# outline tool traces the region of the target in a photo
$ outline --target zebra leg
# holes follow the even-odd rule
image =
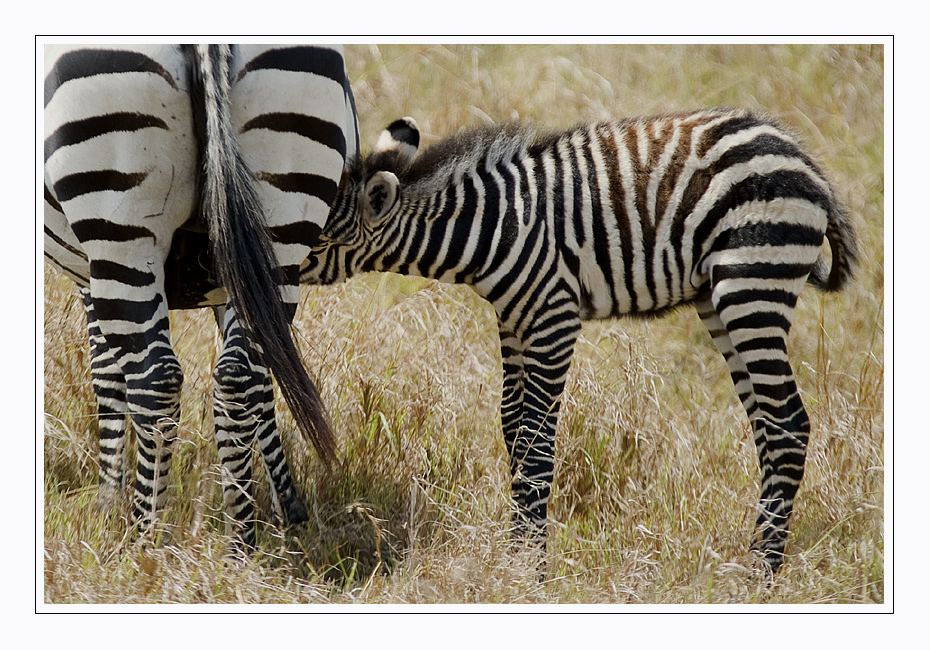
[[[257,438],[263,466],[270,483],[272,499],[275,510],[279,513],[286,526],[307,521],[308,513],[297,493],[294,485],[276,424],[274,405],[273,387],[270,373],[262,364],[250,364],[250,370],[261,383],[261,395],[256,397],[257,416],[254,436]],[[213,308],[218,327],[224,334],[224,341],[228,338],[225,333],[226,327],[233,327],[239,339],[238,346],[244,343],[240,328],[235,322],[224,324],[227,311],[224,306]],[[222,374],[231,376],[235,375],[236,361],[230,361],[230,365],[223,367]],[[224,497],[228,510],[235,501],[235,495],[242,492],[231,492],[227,497],[224,489]],[[217,427],[217,443],[229,440],[229,432],[224,431],[222,435]],[[228,511],[232,521],[237,521],[235,513],[235,505]],[[220,404],[219,399],[227,397],[218,393],[216,405]],[[225,410],[222,417],[228,417]],[[218,418],[217,422],[224,421]]]
[[[97,367],[103,367],[115,381],[118,396],[122,388],[117,365],[125,382],[125,399],[138,443],[134,504],[134,514],[143,530],[148,529],[166,502],[172,443],[176,436],[183,372],[170,344],[169,316],[158,252],[144,253],[147,236],[138,247],[139,255],[132,262],[143,265],[144,271],[121,263],[97,260],[128,259],[118,241],[109,249],[100,245],[100,254],[90,257],[90,309],[95,325],[95,344],[101,353],[95,360]],[[97,389],[104,387],[104,375],[98,371]],[[99,341],[105,341],[106,353],[99,349]],[[112,421],[119,439],[116,415]]]
[[[523,346],[519,338],[499,323],[499,331],[501,342],[501,352],[503,368],[503,387],[501,405],[501,419],[503,435],[510,461],[510,468],[512,477],[516,476],[518,468],[514,451],[522,417],[523,407]],[[520,529],[518,517],[514,519],[516,525]]]
[[[86,313],[90,345],[92,381],[98,408],[99,482],[96,506],[102,512],[121,505],[125,497],[125,454],[127,415],[126,384],[122,369],[116,362],[114,352],[107,344],[99,328],[88,288],[81,288],[80,292]]]
[[[214,371],[214,412],[215,436],[221,468],[221,481],[227,518],[227,531],[238,533],[246,546],[254,546],[255,538],[254,516],[255,512],[252,494],[252,453],[256,431],[267,412],[265,379],[267,371],[259,363],[236,318],[234,310],[227,304],[223,329],[223,348]]]
[[[183,380],[182,370],[170,346],[168,310],[163,294],[158,293],[153,301],[145,302],[102,299],[93,295],[93,276],[91,302],[103,335],[125,377],[126,399],[138,444],[134,507],[134,514],[143,530],[150,527],[158,511],[164,508],[167,496],[168,476],[171,463],[171,446],[175,438],[180,408],[180,393]],[[118,327],[138,321],[147,323],[144,331],[119,332]]]
[[[554,474],[555,436],[561,396],[569,369],[575,341],[580,331],[580,322],[577,315],[549,312],[539,316],[532,331],[523,336],[521,347],[510,347],[509,361],[505,366],[505,383],[502,416],[511,464],[513,496],[517,504],[515,534],[545,549],[547,509]],[[519,410],[519,426],[514,426],[516,410],[513,403],[522,395],[522,404]],[[519,357],[513,352],[522,348],[523,352]],[[522,372],[515,371],[522,365]]]
[[[264,378],[264,394],[265,414],[260,422],[256,433],[264,469],[270,483],[272,498],[276,512],[279,512],[284,525],[292,525],[307,521],[309,517],[308,513],[295,488],[276,424],[272,383],[270,374],[266,371]]]
[[[711,295],[698,303],[698,313],[727,362],[734,384],[752,425],[762,473],[762,488],[752,549],[761,551],[773,573],[782,565],[787,540],[788,524],[794,501],[803,473],[810,428],[810,423],[800,397],[788,359],[786,342],[794,308],[803,280],[781,284],[778,289],[748,289],[746,279],[713,279],[716,273],[712,271],[713,289]]]

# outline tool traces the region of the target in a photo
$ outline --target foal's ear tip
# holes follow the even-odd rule
[[[418,149],[420,138],[418,125],[412,117],[404,117],[393,122],[381,133],[372,153],[396,152],[401,159],[408,161],[414,157]]]

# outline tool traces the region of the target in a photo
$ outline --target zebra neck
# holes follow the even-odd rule
[[[456,184],[427,196],[405,197],[390,220],[392,225],[386,229],[380,239],[383,244],[382,253],[370,259],[373,264],[369,270],[395,272],[404,275],[417,276],[457,284],[470,284],[482,258],[475,254],[482,248],[479,212],[481,206],[473,180],[467,175]]]

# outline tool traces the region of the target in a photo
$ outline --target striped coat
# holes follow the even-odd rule
[[[561,394],[582,321],[633,314],[654,316],[693,303],[724,358],[753,428],[763,477],[754,547],[762,551],[773,570],[781,564],[790,513],[801,478],[810,426],[789,365],[786,342],[797,297],[806,282],[825,290],[837,290],[848,280],[858,252],[848,219],[826,177],[794,135],[769,118],[744,111],[716,109],[580,126],[551,134],[512,124],[465,131],[416,155],[420,135],[409,117],[389,126],[370,155],[356,161],[343,185],[327,226],[300,276],[303,282],[328,284],[364,271],[390,271],[467,284],[493,305],[499,320],[504,377],[501,412],[504,436],[511,459],[517,531],[539,541],[545,538],[546,511],[553,478],[554,441]],[[832,264],[820,258],[825,237],[832,249]]]

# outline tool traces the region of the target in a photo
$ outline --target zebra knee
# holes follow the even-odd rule
[[[228,425],[233,428],[241,427],[245,422],[251,423],[251,430],[256,426],[259,414],[255,411],[264,404],[265,398],[264,391],[265,377],[252,362],[246,349],[239,346],[228,346],[223,352],[214,370],[215,407],[216,415],[228,421]],[[219,421],[216,426],[223,426]]]

